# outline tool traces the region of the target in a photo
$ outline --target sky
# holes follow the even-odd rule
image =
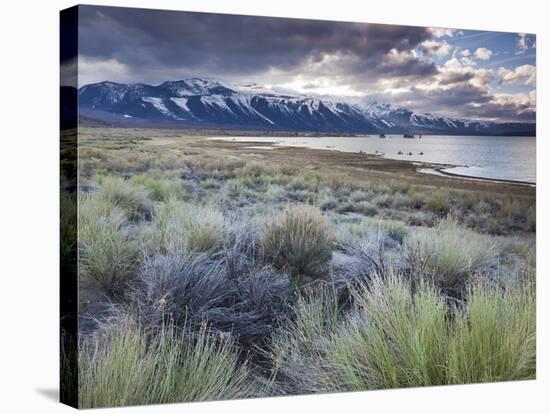
[[[442,115],[500,121],[535,122],[536,104],[536,37],[532,34],[309,20],[91,6],[79,6],[79,86],[104,81],[157,84],[170,80],[199,77],[220,81],[229,85],[257,84],[271,92],[312,96],[351,103],[382,102],[405,107],[414,111],[436,113]],[[74,65],[75,61],[66,61],[64,65]]]

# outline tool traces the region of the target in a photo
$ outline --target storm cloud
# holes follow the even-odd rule
[[[256,82],[275,92],[302,94],[350,102],[376,99],[417,110],[462,116],[476,111],[478,118],[534,119],[535,102],[524,98],[526,91],[521,91],[515,100],[513,95],[497,99],[490,84],[498,77],[503,88],[517,82],[523,72],[514,72],[514,68],[498,69],[479,67],[489,61],[488,48],[458,47],[456,41],[459,37],[472,38],[471,43],[485,38],[478,34],[468,36],[456,29],[434,28],[204,13],[95,6],[79,6],[79,84],[106,80],[130,83],[141,82],[153,84],[194,76],[210,78],[233,84]],[[534,86],[535,73],[522,79],[526,87]],[[476,63],[470,50],[476,50]],[[514,37],[512,53],[516,46]]]
[[[399,52],[414,49],[417,45],[431,36],[427,28],[278,18],[153,10],[144,11],[140,9],[83,6],[81,10],[80,51],[83,56],[94,59],[112,59],[127,65],[135,71],[141,66],[159,69],[171,69],[181,67],[217,72],[244,74],[265,71],[271,69],[288,70],[307,62],[319,62],[326,55],[338,54],[357,57],[364,62],[383,56],[393,49]]]

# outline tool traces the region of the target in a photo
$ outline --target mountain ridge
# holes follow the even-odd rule
[[[441,116],[430,113],[416,113],[407,109],[380,102],[370,102],[363,105],[332,101],[309,96],[272,93],[253,83],[232,87],[218,81],[199,78],[188,78],[175,81],[165,81],[155,86],[142,83],[128,84],[107,81],[85,85],[78,90],[79,114],[85,118],[122,126],[165,126],[187,128],[216,128],[252,130],[366,134],[406,133],[423,134],[468,135],[535,135],[535,124],[514,122],[493,122]]]

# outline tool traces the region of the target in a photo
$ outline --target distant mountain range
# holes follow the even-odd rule
[[[407,109],[373,101],[365,105],[336,102],[305,96],[295,96],[273,93],[253,84],[230,87],[219,82],[197,78],[177,81],[168,81],[156,86],[144,84],[122,84],[109,81],[82,86],[78,92],[80,118],[104,124],[119,126],[160,126],[190,128],[220,128],[240,130],[269,130],[329,133],[393,133],[473,135],[535,135],[535,123],[501,123],[448,117],[427,113],[415,113]]]

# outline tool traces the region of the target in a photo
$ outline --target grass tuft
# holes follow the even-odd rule
[[[154,336],[147,336],[135,321],[124,319],[103,332],[88,339],[81,348],[79,354],[79,408],[91,408],[146,404],[152,404],[239,398],[245,397],[250,394],[247,380],[248,372],[247,364],[239,362],[234,346],[222,338],[216,337],[203,331],[193,335],[167,327]]]
[[[131,238],[131,234],[127,224],[125,212],[119,207],[101,198],[90,196],[82,196],[79,201],[79,225],[78,229],[79,245],[80,281],[89,286],[111,293],[118,291],[130,280],[138,263],[138,250],[137,245]]]
[[[140,219],[150,220],[152,215],[152,207],[148,197],[148,193],[141,187],[134,185],[129,181],[115,176],[106,176],[101,179],[100,188],[97,197],[101,198],[107,202],[115,205],[125,211],[130,220],[142,220]]]
[[[471,230],[461,226],[453,219],[445,219],[440,222],[438,226],[432,229],[422,228],[412,232],[407,240],[405,248],[405,254],[414,274],[420,277],[429,279],[442,289],[455,292],[463,290],[473,274],[486,270],[496,255],[496,244],[490,236],[481,235]]]
[[[287,325],[284,331],[274,337],[274,357],[277,369],[275,382],[291,383],[297,392],[324,392],[379,389],[511,380],[535,377],[535,299],[531,289],[511,288],[504,291],[489,287],[477,286],[471,289],[468,302],[461,308],[451,311],[436,289],[428,283],[422,283],[413,290],[409,282],[394,274],[388,277],[372,277],[370,283],[361,285],[352,292],[356,306],[350,314],[338,317],[331,311],[321,307],[328,301],[321,297],[306,306],[297,305],[295,320]]]
[[[223,214],[213,206],[188,203],[172,199],[158,206],[151,225],[143,230],[142,239],[147,251],[157,251],[163,254],[182,254],[189,251],[205,252],[219,247],[223,239],[225,224]]]
[[[266,221],[263,233],[262,244],[265,257],[277,268],[288,272],[295,281],[299,283],[324,276],[327,269],[328,262],[331,258],[334,239],[334,232],[328,219],[322,215],[319,209],[308,205],[300,205],[298,206],[290,206],[273,218]]]

